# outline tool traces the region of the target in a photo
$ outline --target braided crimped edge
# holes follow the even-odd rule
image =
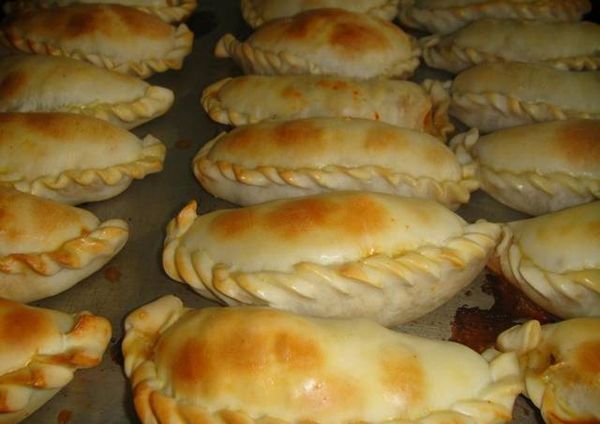
[[[454,43],[443,46],[439,44],[442,38],[438,35],[433,35],[419,39],[423,52],[423,58],[427,65],[433,68],[441,69],[456,73],[476,65],[483,63],[507,62],[514,61],[506,58],[501,54],[495,53],[495,54],[484,52],[470,47],[464,48]],[[600,69],[600,56],[588,55],[549,59],[531,62],[550,66],[559,70],[594,71]]]
[[[149,174],[161,171],[166,153],[166,146],[152,135],[148,135],[141,140],[142,150],[139,158],[131,162],[117,164],[107,168],[81,169],[73,169],[62,171],[56,175],[39,177],[29,181],[18,175],[11,174],[10,179],[5,180],[0,173],[0,186],[8,186],[27,193],[34,194],[42,193],[46,191],[61,192],[72,192],[75,187],[83,188],[88,187],[117,186],[133,179],[141,179]]]
[[[218,42],[215,48],[215,55],[219,58],[225,58],[230,57],[240,65],[246,74],[280,75],[289,74],[324,74],[366,78],[378,76],[385,76],[403,79],[409,77],[419,65],[419,59],[421,51],[417,41],[410,36],[411,49],[410,58],[401,60],[391,64],[380,74],[368,75],[358,75],[342,72],[335,72],[325,69],[305,58],[294,55],[286,51],[272,52],[252,46],[250,42],[240,42],[231,34],[225,34]]]
[[[191,51],[193,40],[193,34],[185,24],[180,24],[175,30],[174,34],[173,49],[163,58],[156,58],[146,59],[139,62],[118,62],[113,58],[77,51],[67,51],[58,46],[43,42],[17,36],[12,38],[5,32],[0,32],[0,43],[10,48],[26,53],[45,54],[55,56],[62,56],[88,62],[94,65],[118,72],[135,75],[144,78],[148,77],[155,72],[162,72],[172,69],[181,69],[184,57],[188,55]]]
[[[222,410],[215,410],[188,402],[181,402],[165,391],[167,384],[159,375],[154,357],[154,347],[165,332],[181,318],[192,310],[184,306],[180,299],[172,295],[168,295],[142,307],[130,314],[125,321],[126,334],[122,345],[125,361],[124,368],[133,388],[136,410],[142,422],[166,422],[245,423],[250,424],[275,421],[282,422],[275,417],[252,417],[242,411]],[[390,417],[390,422],[401,422],[405,424],[443,424],[451,421],[457,424],[497,424],[511,420],[514,400],[523,387],[521,373],[516,354],[512,352],[502,353],[496,351],[483,356],[489,364],[490,383],[472,398],[458,401],[443,411],[429,411],[426,416],[413,419],[401,419],[397,421]]]
[[[241,0],[240,6],[242,15],[247,24],[254,29],[265,23],[264,16],[255,8],[253,0]],[[370,8],[361,12],[365,14],[385,20],[392,21],[396,15],[399,0],[387,0],[384,4]],[[332,7],[330,6],[320,6],[323,7]]]
[[[489,0],[474,4],[462,6],[434,9],[424,9],[415,5],[415,0],[400,0],[398,17],[402,24],[412,28],[426,30],[433,33],[449,33],[473,21],[488,17],[552,21],[573,21],[580,20],[583,15],[591,10],[591,6],[589,0],[539,0],[528,2],[512,2],[508,0]]]

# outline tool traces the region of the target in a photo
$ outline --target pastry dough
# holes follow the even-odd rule
[[[546,310],[562,318],[568,318],[588,316],[600,316],[600,231],[600,201],[599,201],[526,220],[504,224],[502,239],[488,265],[492,270],[502,275],[522,290],[532,300]]]
[[[193,33],[183,24],[175,28],[155,16],[124,6],[112,4],[99,5],[95,4],[75,4],[69,6],[25,12],[10,17],[0,28],[0,43],[17,51],[56,56],[65,56],[89,62],[95,65],[116,71],[146,77],[154,73],[182,67],[183,59],[192,51]]]
[[[479,63],[500,62],[518,62],[539,63],[565,70],[597,70],[600,66],[600,25],[590,22],[547,22],[501,19],[485,19],[474,22],[452,34],[446,36],[434,35],[420,39],[423,50],[424,61],[431,67],[442,69],[457,73]]]
[[[368,16],[339,9],[317,9],[302,13],[290,18],[284,18],[272,21],[260,27],[245,42],[240,42],[231,34],[224,35],[217,44],[215,51],[216,57],[231,57],[249,74],[327,74],[358,78],[370,78],[378,76],[408,78],[419,64],[420,50],[415,40],[392,23]]]
[[[495,63],[478,65],[459,74],[452,84],[450,114],[459,119],[467,125],[488,133],[503,128],[539,122],[579,118],[600,120],[600,72],[573,72],[557,70],[543,65],[516,63]]]
[[[68,58],[39,55],[21,55],[0,58],[0,112],[59,112],[78,113],[106,120],[121,127],[129,129],[162,115],[173,105],[174,93],[167,88],[151,85],[140,79],[103,69],[87,63]]]
[[[469,134],[457,136],[452,143],[457,155],[467,167],[470,162],[477,167],[477,175],[483,189],[494,198],[514,209],[533,215],[540,215],[591,201],[600,198],[600,120],[567,120],[521,126],[498,131],[478,139],[475,129]]]
[[[226,78],[211,85],[204,90],[202,97],[202,105],[212,119],[220,123],[232,125],[241,125],[259,122],[266,120],[284,120],[314,117],[344,117],[372,119],[403,127],[427,132],[444,139],[454,130],[447,113],[449,104],[448,84],[433,80],[426,80],[421,86],[409,81],[382,79],[360,80],[330,76],[302,75],[270,76],[249,75],[233,78]]]
[[[68,289],[100,268],[119,252],[128,239],[128,226],[125,221],[118,219],[109,220],[101,223],[98,218],[88,211],[5,188],[0,187],[0,297],[23,302],[30,302],[54,295]]]
[[[499,350],[506,352],[515,352],[519,355],[525,376],[525,395],[539,408],[546,423],[600,423],[600,368],[597,363],[600,356],[600,318],[580,318],[542,326],[536,321],[531,321],[508,330],[499,336],[498,343]]]
[[[354,0],[350,2],[342,0],[287,0],[284,2],[280,0],[241,0],[241,11],[245,20],[251,27],[255,28],[265,23],[279,18],[290,17],[302,12],[309,10],[321,8],[338,8],[360,13],[365,13],[378,18],[390,21],[394,19],[397,13],[397,7],[399,0]]]
[[[581,19],[583,15],[591,10],[590,0],[400,0],[398,17],[403,24],[413,28],[426,30],[432,33],[448,33],[453,32],[473,21],[485,18],[498,18],[505,19],[509,18],[556,22],[557,21],[576,21]]]
[[[165,296],[132,312],[125,321],[126,334],[123,343],[126,375],[131,379],[135,407],[142,423],[173,423],[177,422],[300,423],[401,422],[405,424],[467,423],[492,424],[510,422],[513,403],[523,385],[515,353],[500,354],[492,358],[483,357],[465,346],[447,341],[436,341],[392,331],[367,320],[332,320],[309,318],[264,308],[207,308],[195,310],[184,307],[179,299],[173,296]]]
[[[196,215],[196,202],[190,202],[168,225],[163,254],[163,266],[170,277],[188,284],[201,295],[228,304],[259,304],[315,316],[342,317],[367,317],[389,326],[416,319],[444,303],[474,279],[483,267],[499,236],[499,225],[481,221],[471,225],[438,203],[426,200],[371,193],[348,192],[277,201],[238,209],[216,211],[202,216]]]
[[[36,9],[56,7],[61,7],[73,4],[82,3],[88,3],[105,4],[110,3],[133,7],[144,12],[155,15],[167,22],[177,22],[185,19],[197,8],[197,0],[10,0],[5,3],[4,9],[8,13]]]
[[[54,310],[27,306],[16,302],[0,299],[0,400],[0,423],[17,423],[30,415],[72,380],[77,369],[94,367],[100,363],[111,336],[111,326],[107,319],[84,312],[69,314]]]
[[[18,190],[64,203],[75,204],[108,199],[121,193],[130,185],[133,179],[142,179],[148,174],[162,171],[166,148],[159,140],[148,134],[143,140],[131,133],[101,120],[80,115],[56,113],[9,113],[0,115],[0,185],[12,187]]]
[[[303,196],[331,191],[361,190],[432,199],[454,209],[469,201],[470,193],[480,187],[474,176],[475,165],[461,166],[450,149],[433,136],[423,133],[369,120],[332,118],[311,118],[306,120],[266,122],[237,128],[227,134],[223,133],[203,146],[193,161],[194,175],[207,191],[230,202],[245,205],[283,198]]]

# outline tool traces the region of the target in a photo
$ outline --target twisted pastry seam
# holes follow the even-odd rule
[[[449,94],[452,81],[443,82],[436,80],[427,79],[423,81],[422,86],[430,97],[432,101],[431,116],[432,120],[431,124],[432,128],[427,131],[434,135],[441,137],[445,141],[448,136],[454,132],[455,128],[451,122],[449,116],[448,111],[451,99]]]

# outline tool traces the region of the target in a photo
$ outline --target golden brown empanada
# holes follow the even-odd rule
[[[493,270],[503,276],[518,287],[532,300],[546,310],[562,318],[570,318],[588,316],[600,316],[600,201],[591,203],[533,218],[503,225],[503,236],[488,265]]]
[[[129,129],[162,115],[173,105],[174,95],[170,89],[152,85],[138,78],[106,70],[87,63],[64,57],[57,57],[42,55],[19,55],[0,58],[0,112],[59,112],[78,113],[106,120],[121,127]]]
[[[406,78],[411,75],[419,63],[420,50],[415,40],[393,24],[370,16],[339,9],[315,9],[287,18],[278,19],[261,26],[245,42],[240,42],[231,34],[224,35],[217,44],[215,51],[217,57],[231,57],[249,74],[327,74],[357,78],[369,78],[380,76]]]
[[[399,0],[354,0],[350,2],[342,0],[288,0],[284,1],[278,0],[241,0],[241,11],[245,20],[251,27],[255,28],[265,23],[279,18],[290,17],[302,12],[309,10],[323,8],[336,8],[343,9],[358,13],[364,13],[382,19],[390,21],[394,19],[397,13],[397,7]]]
[[[597,70],[600,66],[600,25],[590,22],[548,22],[502,19],[486,19],[477,21],[447,36],[433,35],[420,40],[423,50],[424,61],[431,67],[443,69],[456,73],[480,63],[503,62],[517,62],[538,63],[564,70]]]
[[[426,30],[432,33],[450,33],[472,22],[483,18],[520,19],[555,22],[560,21],[576,21],[581,19],[583,15],[591,10],[590,0],[400,0],[398,17],[403,24],[413,28]]]
[[[389,326],[417,318],[438,307],[471,282],[482,269],[499,236],[499,225],[481,221],[471,225],[439,203],[427,200],[361,192],[339,192],[325,195],[283,200],[237,209],[215,211],[201,216],[196,215],[196,202],[191,202],[168,225],[163,254],[163,266],[170,277],[188,284],[201,295],[230,305],[241,304],[265,305],[315,316],[340,317],[367,317]]]
[[[65,56],[84,61],[116,71],[146,77],[154,73],[182,67],[183,60],[191,51],[193,35],[183,23],[176,28],[166,23],[157,17],[129,7],[112,4],[99,5],[95,4],[75,4],[68,6],[20,13],[10,17],[0,28],[0,43],[17,51],[56,56]]]
[[[524,393],[540,409],[545,422],[549,424],[568,423],[600,423],[600,369],[599,365],[600,355],[600,318],[581,318],[540,326],[539,321],[531,321],[508,330],[498,337],[498,348],[504,352],[516,352],[519,356],[525,379],[525,388]]]
[[[579,118],[588,119],[600,119],[600,71],[574,72],[557,70],[543,65],[519,63],[494,63],[475,66],[458,74],[452,84],[450,114],[470,126],[485,132],[489,132],[504,128],[538,122]]]
[[[266,422],[289,423],[312,422],[316,423],[389,422],[412,424],[457,423],[499,424],[510,421],[514,400],[523,386],[515,352],[485,357],[460,344],[444,341],[437,341],[391,331],[367,320],[332,320],[310,318],[265,308],[207,308],[194,310],[186,308],[176,296],[165,296],[132,312],[125,321],[126,334],[123,344],[126,374],[131,379],[135,406],[142,423],[211,422],[261,423]]]
[[[439,81],[427,80],[421,86],[409,81],[385,79],[360,80],[333,76],[299,75],[269,76],[248,75],[234,78],[226,78],[211,85],[204,90],[202,97],[202,105],[212,119],[220,123],[234,125],[241,125],[270,120],[280,120],[316,117],[342,117],[371,119],[403,127],[427,132],[444,139],[454,130],[448,116],[449,97],[446,86]]]
[[[57,294],[71,287],[100,268],[121,250],[128,238],[128,225],[124,220],[112,219],[101,223],[98,218],[86,210],[44,199],[7,188],[0,187],[0,298],[26,302],[37,300]]]
[[[0,113],[0,186],[9,186],[21,191],[64,203],[75,204],[108,199],[121,193],[130,185],[133,179],[143,179],[146,175],[162,171],[166,148],[158,139],[148,134],[143,140],[131,133],[101,120],[81,115],[56,113]]]
[[[26,418],[45,403],[72,380],[77,369],[94,367],[100,363],[111,336],[111,326],[107,319],[84,312],[71,314],[49,309],[32,307],[0,298],[0,400],[0,423],[16,423]]]
[[[470,162],[477,166],[477,176],[483,189],[494,198],[512,208],[533,215],[540,215],[591,201],[600,198],[600,120],[567,120],[521,126],[502,130],[477,139],[476,131],[455,137],[452,142],[453,147],[461,161],[467,167]]]
[[[453,209],[468,201],[471,193],[480,186],[474,178],[475,163],[463,168],[449,148],[434,137],[424,133],[370,120],[333,118],[310,118],[305,120],[265,122],[236,128],[229,133],[223,133],[203,146],[194,159],[193,168],[195,176],[205,189],[216,196],[237,204],[248,205],[281,198],[297,197],[333,191],[362,190],[435,200]]]

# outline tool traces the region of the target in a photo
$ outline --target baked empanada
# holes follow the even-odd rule
[[[0,43],[16,51],[57,56],[65,56],[84,61],[115,71],[147,77],[154,73],[182,67],[183,60],[192,50],[193,34],[183,23],[176,28],[166,23],[157,17],[129,7],[112,4],[74,4],[64,7],[29,11],[10,16],[0,28]]]
[[[581,19],[583,15],[591,10],[590,0],[400,0],[398,17],[403,24],[413,28],[426,30],[432,33],[448,33],[453,32],[469,23],[483,18],[520,19],[555,22],[560,21],[576,21]]]
[[[78,113],[106,120],[121,127],[129,129],[162,115],[173,105],[174,93],[167,88],[151,85],[141,79],[103,69],[87,63],[68,58],[42,55],[20,55],[0,58],[0,112],[59,112]]]
[[[504,352],[517,352],[525,377],[525,388],[524,393],[540,409],[545,422],[549,424],[568,423],[600,423],[600,367],[598,366],[600,357],[600,318],[581,318],[540,326],[539,321],[531,321],[508,330],[498,337],[498,348]]]
[[[521,289],[529,298],[546,310],[562,318],[570,318],[588,316],[600,316],[600,200],[592,203],[586,204],[530,219],[508,223],[502,226],[502,238],[487,266]]]
[[[279,18],[290,17],[302,12],[309,10],[323,8],[336,8],[343,9],[358,13],[363,13],[389,21],[393,20],[397,14],[397,7],[399,0],[354,0],[350,2],[342,0],[288,0],[284,1],[278,0],[241,0],[241,11],[245,20],[251,27],[255,28],[265,23]]]
[[[548,22],[502,19],[484,19],[473,23],[449,35],[444,36],[434,35],[421,39],[424,60],[430,67],[443,69],[456,73],[480,63],[503,62],[517,62],[538,63],[564,70],[597,70],[600,65],[600,25],[590,22]]]
[[[100,363],[111,336],[111,326],[107,319],[84,312],[71,314],[49,309],[32,307],[0,298],[0,400],[0,423],[16,423],[26,418],[45,403],[72,380],[77,369],[94,367]]]
[[[188,284],[201,295],[230,305],[241,304],[265,305],[315,316],[372,318],[385,325],[390,326],[415,319],[438,307],[471,282],[482,269],[500,234],[499,225],[482,221],[470,224],[440,204],[433,201],[380,194],[355,192],[339,193],[283,200],[237,209],[215,211],[201,216],[196,215],[196,202],[189,203],[168,225],[163,254],[163,266],[170,277]]]
[[[415,40],[392,23],[366,15],[339,9],[315,9],[287,18],[282,18],[267,23],[259,28],[244,42],[240,42],[231,34],[224,35],[216,45],[215,53],[218,58],[232,57],[247,74],[326,74],[357,78],[370,78],[378,76],[408,78],[419,64],[420,49]]]
[[[333,191],[362,190],[435,200],[453,209],[468,201],[471,193],[480,186],[474,177],[475,163],[463,168],[449,148],[434,137],[424,133],[370,120],[333,118],[310,118],[305,120],[265,122],[236,128],[229,133],[223,133],[203,146],[194,159],[193,168],[195,176],[205,189],[216,196],[237,204],[248,205],[281,198],[297,197]]]
[[[129,232],[127,223],[119,219],[112,219],[101,223],[98,218],[88,211],[41,198],[11,189],[0,187],[0,298],[26,302],[34,301],[57,294],[71,287],[99,269],[118,253],[127,241]]]
[[[132,312],[125,320],[126,334],[123,343],[126,375],[131,379],[135,407],[142,423],[211,422],[261,423],[266,422],[289,423],[312,422],[316,423],[391,422],[410,424],[457,423],[497,424],[510,421],[514,400],[523,386],[515,353],[498,354],[494,357],[483,357],[465,346],[452,342],[432,340],[391,331],[367,320],[330,320],[304,317],[266,308],[206,308],[194,310],[186,308],[176,296],[165,296]]]
[[[131,133],[101,120],[80,115],[56,113],[0,113],[0,186],[8,186],[27,193],[65,203],[74,204],[108,199],[122,193],[131,183],[133,179],[143,179],[146,175],[162,171],[166,148],[158,139],[148,134],[143,140]]]
[[[455,137],[452,142],[453,147],[461,161],[466,166],[472,162],[477,168],[477,176],[483,189],[498,201],[514,209],[533,215],[540,215],[591,201],[600,198],[600,120],[567,120],[521,126],[502,130],[477,139],[476,131]]]
[[[579,118],[588,119],[600,119],[600,71],[574,72],[557,70],[543,65],[519,63],[493,63],[475,66],[458,74],[452,84],[450,114],[470,126],[485,132],[489,132],[504,128],[538,122]]]
[[[211,85],[204,90],[202,97],[202,105],[212,119],[220,123],[234,125],[241,125],[270,120],[284,120],[317,117],[340,117],[372,119],[403,127],[427,132],[444,139],[455,129],[448,118],[449,95],[445,85],[438,81],[426,80],[421,86],[409,81],[385,79],[360,80],[330,76],[302,75],[268,76],[248,75],[234,78],[226,78]]]

